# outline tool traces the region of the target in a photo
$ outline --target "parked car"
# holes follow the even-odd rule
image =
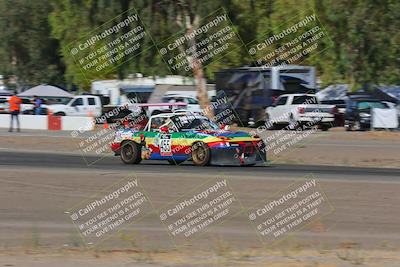
[[[28,98],[21,98],[22,104],[21,102],[20,110],[21,114],[34,114],[34,105],[30,99]],[[7,96],[5,97],[1,97],[0,100],[0,113],[9,113],[9,105],[8,101],[10,97],[11,96]]]
[[[356,95],[358,96],[349,96],[346,107],[345,118],[345,124],[344,126],[347,131],[356,130],[361,130],[370,129],[371,125],[371,112],[372,108],[381,108],[385,109],[390,107],[389,106],[377,99],[372,98],[367,96],[362,96]]]
[[[325,131],[332,127],[335,119],[335,114],[337,111],[335,105],[328,105],[320,104],[314,94],[284,94],[277,98],[271,107],[266,107],[266,121],[270,122],[273,125],[279,124],[300,125],[307,125],[311,126],[318,125],[321,129]]]
[[[181,109],[186,109],[187,104],[182,102],[168,103],[154,103],[148,104],[136,103],[136,99],[132,99],[132,102],[118,106],[112,105],[107,105],[107,98],[100,95],[86,94],[76,96],[70,100],[67,104],[61,104],[49,105],[45,106],[56,116],[92,116],[95,118],[100,118],[95,121],[102,122],[114,122],[123,119],[132,113],[138,113],[140,109],[144,110],[147,116],[163,113],[167,113]]]
[[[162,98],[162,102],[168,103],[173,102],[180,102],[187,103],[187,110],[194,113],[201,113],[201,109],[198,100],[192,97],[188,96],[179,95],[175,94],[167,94]]]
[[[49,105],[48,108],[54,115],[61,116],[89,116],[89,114],[95,117],[100,117],[102,114],[102,105],[100,97],[93,95],[81,95],[73,98],[66,104],[59,104]]]
[[[8,102],[8,98],[7,100],[4,96],[4,98],[0,98],[0,113],[8,113],[9,104]]]

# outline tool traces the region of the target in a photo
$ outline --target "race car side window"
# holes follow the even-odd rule
[[[167,129],[171,132],[176,132],[178,131],[176,126],[175,125],[172,120],[167,120],[167,122],[160,127],[165,126],[169,128]]]
[[[159,132],[159,128],[164,124],[165,124],[168,118],[162,117],[155,117],[157,118],[152,118],[151,121],[150,127],[150,131],[157,132]]]

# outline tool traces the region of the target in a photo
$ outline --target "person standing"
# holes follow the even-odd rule
[[[34,114],[36,115],[40,115],[41,113],[41,106],[43,103],[42,98],[41,100],[38,96],[34,96]]]
[[[20,106],[22,102],[22,100],[17,96],[15,92],[14,92],[13,96],[8,100],[9,104],[9,109],[11,116],[9,133],[13,131],[13,124],[14,118],[16,119],[17,127],[17,131],[20,132],[20,124],[19,120]]]

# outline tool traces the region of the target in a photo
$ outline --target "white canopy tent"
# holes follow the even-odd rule
[[[17,95],[25,98],[26,97],[36,96],[41,97],[68,97],[70,98],[74,96],[74,95],[60,88],[54,86],[42,84],[29,89]]]
[[[8,90],[2,89],[0,86],[0,96],[8,96],[12,95],[12,92]]]

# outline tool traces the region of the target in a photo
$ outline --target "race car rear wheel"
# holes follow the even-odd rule
[[[132,141],[127,141],[121,144],[121,151],[120,156],[122,161],[126,164],[136,164],[140,163],[141,159],[140,148],[138,144]]]
[[[192,149],[192,159],[194,164],[198,166],[204,166],[209,164],[210,160],[211,153],[209,148],[206,144],[202,142],[198,142],[198,143],[193,144]]]

